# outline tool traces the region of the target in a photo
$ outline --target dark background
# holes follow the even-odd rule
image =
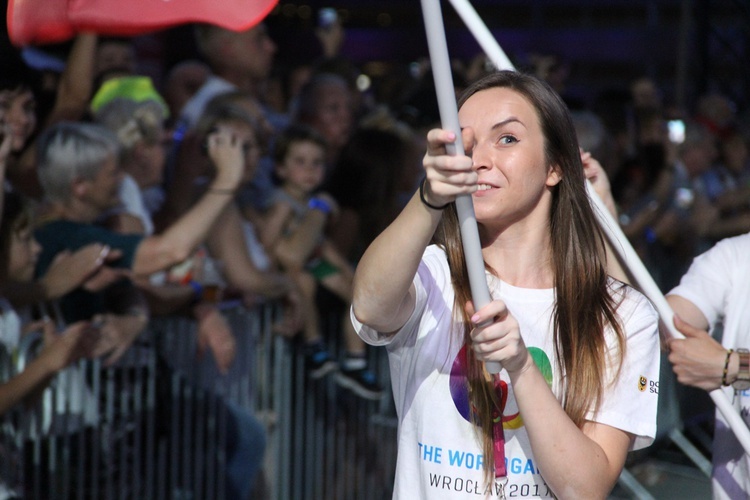
[[[742,112],[747,107],[750,78],[748,47],[750,40],[750,2],[746,0],[493,0],[471,0],[472,4],[517,68],[527,67],[534,53],[558,54],[571,66],[567,91],[590,104],[598,93],[615,89],[626,89],[630,81],[642,75],[650,76],[659,83],[668,99],[689,107],[698,95],[712,90],[731,96]],[[331,2],[314,0],[306,3],[313,12],[328,5],[338,8],[347,30],[346,55],[359,63],[370,61],[403,62],[427,56],[427,51],[420,2],[413,0],[350,0]],[[450,56],[467,59],[482,51],[448,1],[442,1]],[[299,4],[283,3],[269,19],[269,24],[292,25],[299,22]]]
[[[750,41],[750,2],[746,0],[472,0],[472,4],[517,68],[528,68],[534,54],[556,54],[569,66],[567,93],[589,106],[603,93],[625,91],[632,80],[643,75],[653,78],[661,87],[668,102],[689,110],[698,95],[711,91],[721,92],[734,100],[741,116],[747,114],[750,79],[748,48]],[[416,0],[356,0],[287,2],[282,0],[265,21],[279,47],[279,58],[313,56],[315,52],[312,30],[315,26],[318,10],[323,7],[336,7],[346,31],[343,54],[367,73],[375,77],[416,60],[428,57],[420,2]],[[141,71],[159,82],[164,72],[177,61],[196,56],[190,27],[184,26],[136,38],[136,45],[142,65]],[[442,1],[449,50],[452,57],[467,60],[482,51],[447,0]],[[67,43],[45,48],[64,57]],[[3,43],[3,53],[12,51],[6,39]]]

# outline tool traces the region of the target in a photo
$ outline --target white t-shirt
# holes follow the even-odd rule
[[[723,321],[722,345],[728,348],[750,348],[750,233],[743,235],[722,240],[709,250],[695,258],[687,273],[683,277],[679,285],[669,292],[670,295],[677,295],[688,300],[700,309],[712,327]],[[718,499],[750,498],[750,459],[721,414],[717,409],[713,445],[713,497]],[[734,390],[727,386],[724,391],[737,408],[746,424],[750,425],[750,390],[743,391],[735,397]]]
[[[0,297],[0,342],[9,355],[13,355],[18,347],[21,333],[21,318],[6,298]]]
[[[254,265],[261,271],[268,271],[272,267],[270,259],[257,234],[254,224],[250,221],[243,218],[242,224],[245,240],[249,255]]]
[[[106,222],[108,217],[119,214],[127,214],[139,219],[143,226],[146,237],[153,234],[154,228],[150,212],[146,209],[140,189],[136,181],[128,174],[124,174],[118,189],[119,205],[107,211],[97,219],[97,222]]]
[[[121,211],[138,218],[141,222],[143,226],[145,236],[151,236],[154,232],[154,226],[150,212],[146,209],[140,188],[134,179],[129,174],[124,174],[119,189],[119,194],[122,204]]]
[[[501,498],[498,485],[485,486],[481,445],[469,419],[464,367],[459,352],[462,347],[461,335],[450,334],[450,328],[461,328],[453,319],[454,294],[445,253],[434,245],[426,249],[414,281],[417,294],[415,311],[405,325],[393,337],[385,338],[352,318],[359,335],[371,345],[387,345],[394,399],[399,419],[398,448],[394,498],[410,499],[428,499]],[[655,436],[659,367],[659,344],[656,313],[648,300],[634,289],[622,287],[625,297],[618,310],[627,336],[627,353],[619,379],[605,390],[600,412],[589,419],[621,429],[636,436],[633,450],[649,445]],[[519,324],[526,346],[557,397],[561,399],[560,378],[554,355],[551,324],[554,295],[553,289],[525,289],[511,286],[489,275],[488,283],[493,297],[504,301]],[[509,391],[503,415],[506,459],[508,478],[504,493],[506,497],[552,498],[552,493],[539,472],[507,373],[503,370],[499,376]]]

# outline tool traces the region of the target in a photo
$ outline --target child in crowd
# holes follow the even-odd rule
[[[233,91],[220,94],[207,103],[206,108],[196,126],[197,137],[204,138],[211,130],[225,128],[232,130],[243,141],[244,163],[243,177],[236,198],[237,205],[242,215],[242,227],[248,252],[252,262],[260,271],[267,271],[272,269],[271,262],[257,235],[257,227],[261,222],[257,211],[243,196],[245,188],[251,183],[257,171],[264,148],[261,146],[267,141],[267,136],[259,120],[260,116],[253,108],[255,100],[247,94],[240,91]]]
[[[273,326],[279,333],[290,334],[300,329],[299,291],[291,279],[277,268],[272,266],[255,234],[257,218],[249,219],[243,216],[238,199],[238,190],[234,190],[232,201],[210,232],[205,245],[207,253],[214,262],[220,263],[221,276],[226,283],[228,293],[240,295],[246,306],[252,306],[260,300],[280,299],[285,307],[283,318]],[[206,173],[210,166],[209,158],[199,151],[201,146],[214,131],[224,131],[236,137],[242,148],[243,170],[239,188],[248,184],[253,177],[260,157],[261,150],[256,121],[241,103],[242,99],[238,95],[222,94],[209,101],[194,130],[186,137],[181,154],[180,176],[175,178],[168,192],[167,201],[179,210],[178,204],[181,200],[194,198],[205,190],[206,183],[211,179],[211,174]]]
[[[52,321],[24,322],[19,313],[5,297],[0,297],[0,416],[4,416],[24,401],[28,402],[62,370],[81,359],[90,356],[98,337],[98,330],[89,323],[84,321],[73,324],[60,333],[56,332]],[[18,193],[7,192],[3,201],[0,229],[0,281],[28,282],[32,279],[34,268],[40,247],[33,237],[31,231],[32,218],[27,205]],[[43,332],[43,347],[22,370],[17,370],[12,361],[16,358],[24,333],[39,330]],[[19,484],[12,471],[5,468],[12,467],[12,462],[6,455],[13,452],[6,446],[0,446],[0,497],[9,498],[18,493]]]
[[[261,230],[261,240],[276,261],[289,272],[302,291],[306,314],[303,334],[307,358],[307,368],[311,378],[321,378],[337,369],[337,365],[329,353],[321,336],[319,311],[315,308],[315,294],[318,283],[348,304],[351,303],[353,270],[348,262],[325,237],[323,233],[328,217],[336,215],[338,208],[333,198],[323,193],[314,194],[324,180],[326,144],[323,138],[310,127],[295,125],[285,130],[277,139],[274,156],[276,177],[279,184]],[[346,353],[336,379],[338,383],[364,398],[378,400],[384,392],[367,366],[365,344],[357,335],[348,319],[342,322],[343,339]]]
[[[12,355],[18,347],[23,332],[42,329],[44,334],[44,348],[26,367],[22,372],[3,382],[0,386],[0,416],[12,408],[33,392],[48,383],[56,373],[80,359],[89,355],[97,338],[97,330],[89,322],[78,322],[70,326],[62,334],[56,334],[52,321],[30,322],[23,328],[21,316],[5,298],[0,297],[0,343],[6,352]],[[9,192],[5,194],[0,233],[0,280],[4,281],[8,279],[20,282],[27,282],[33,279],[34,267],[41,248],[32,235],[32,220],[30,211],[20,195],[14,192]]]

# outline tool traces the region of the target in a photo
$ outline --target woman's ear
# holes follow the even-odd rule
[[[546,182],[547,187],[552,187],[556,185],[561,181],[562,177],[561,170],[558,165],[552,165],[549,169],[548,176]]]

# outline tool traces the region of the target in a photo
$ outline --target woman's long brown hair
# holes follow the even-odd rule
[[[506,87],[524,96],[536,110],[545,140],[545,155],[547,164],[559,167],[562,179],[553,189],[550,219],[552,266],[554,275],[555,303],[553,314],[553,329],[555,352],[558,369],[562,376],[563,408],[577,426],[582,427],[589,410],[599,410],[604,387],[617,377],[625,349],[625,337],[616,315],[617,303],[609,290],[604,239],[587,196],[583,169],[574,128],[565,104],[547,84],[534,77],[510,71],[501,71],[485,77],[467,88],[459,100],[459,108],[473,94],[491,88]],[[470,345],[471,322],[463,307],[471,295],[455,205],[446,210],[436,234],[436,241],[445,248],[450,268],[455,294],[454,311],[462,316],[464,325],[464,344]],[[492,411],[498,404],[493,385],[482,363],[476,359],[473,349],[467,348],[469,396],[477,415],[472,417],[480,429],[484,457],[493,457]],[[608,324],[615,330],[619,349],[614,360],[618,367],[612,380],[605,380],[608,357],[604,331]],[[488,483],[493,479],[492,460],[485,460],[485,477]]]

